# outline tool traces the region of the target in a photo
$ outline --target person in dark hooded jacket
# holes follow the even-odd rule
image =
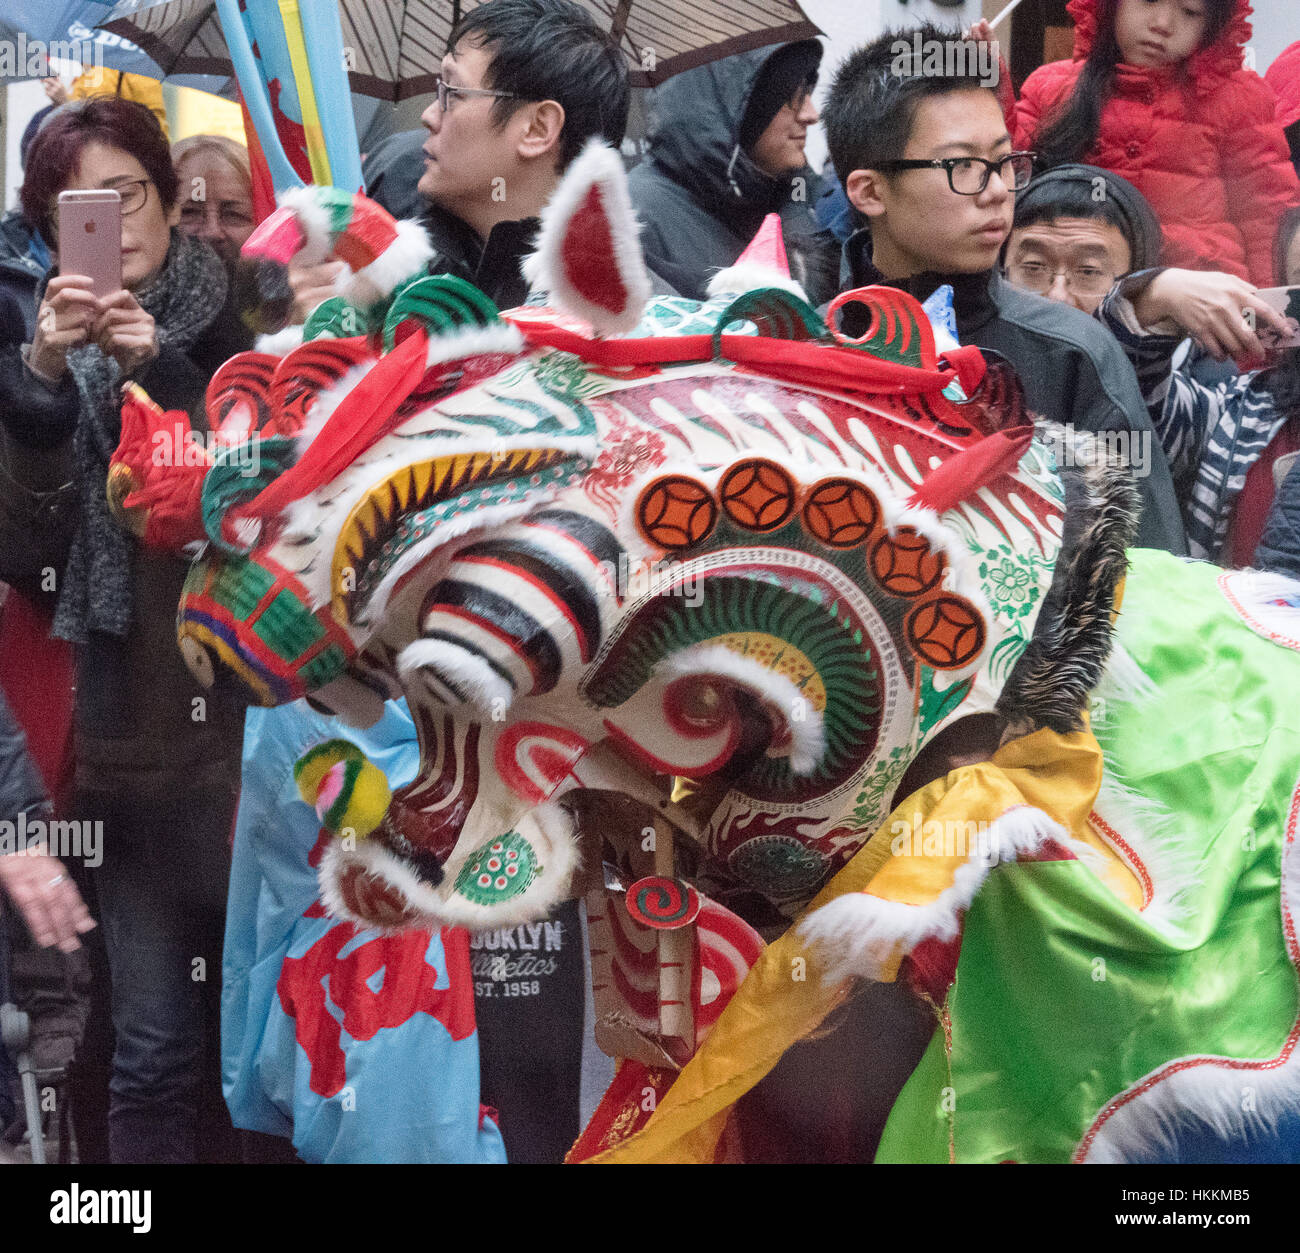
[[[819,118],[811,99],[823,50],[816,39],[745,52],[675,76],[650,95],[647,159],[629,175],[629,193],[642,227],[641,241],[648,265],[688,298],[703,299],[710,276],[735,262],[769,213],[780,213],[793,276],[802,283],[815,304],[834,294],[834,251],[823,242],[813,210],[818,191],[816,175],[807,166],[802,147],[807,128]]]

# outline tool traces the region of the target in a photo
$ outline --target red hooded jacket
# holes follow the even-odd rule
[[[1273,243],[1283,211],[1300,202],[1300,188],[1282,129],[1276,118],[1274,92],[1255,72],[1243,68],[1243,49],[1251,35],[1249,0],[1237,0],[1235,12],[1216,40],[1180,66],[1154,69],[1119,65],[1111,98],[1103,106],[1097,143],[1083,159],[1124,176],[1143,192],[1163,225],[1165,265],[1232,272],[1262,287],[1274,286]],[[1046,120],[1069,99],[1095,40],[1100,12],[1108,0],[1071,0],[1067,10],[1075,24],[1073,59],[1043,65],[1025,80],[1012,129],[1017,148],[1032,148]]]

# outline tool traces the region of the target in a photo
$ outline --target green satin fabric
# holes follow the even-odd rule
[[[1219,591],[1214,567],[1183,563],[1162,553],[1134,549],[1119,628],[1120,640],[1160,689],[1154,699],[1117,708],[1097,730],[1109,773],[1178,815],[1168,841],[1189,860],[1188,912],[1180,922],[1167,923],[1123,905],[1079,862],[1023,863],[998,867],[990,875],[967,916],[957,977],[948,1000],[953,1048],[947,1057],[940,1031],[890,1113],[877,1161],[948,1161],[950,1131],[955,1161],[1067,1162],[1105,1103],[1162,1065],[1193,1053],[1261,1060],[1277,1056],[1297,1018],[1297,975],[1281,929],[1280,866],[1287,816],[1300,776],[1300,655],[1259,637],[1245,627]]]

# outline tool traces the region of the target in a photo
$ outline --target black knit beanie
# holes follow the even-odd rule
[[[1138,271],[1158,266],[1163,242],[1160,224],[1148,201],[1132,183],[1111,171],[1090,165],[1070,163],[1057,166],[1035,176],[1027,188],[1016,196],[1014,226],[1019,227],[1056,217],[1089,216],[1107,220],[1110,215],[1086,210],[1099,200],[1094,189],[1101,187],[1106,201],[1120,220],[1117,224],[1129,241],[1132,257],[1130,271]]]
[[[754,82],[740,127],[738,138],[741,147],[749,152],[782,107],[790,101],[801,86],[815,87],[823,49],[818,40],[810,39],[785,45],[777,49],[763,64]]]

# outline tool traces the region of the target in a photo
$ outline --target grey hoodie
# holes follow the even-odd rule
[[[812,210],[820,187],[810,168],[784,179],[773,178],[758,167],[739,145],[740,126],[761,68],[782,46],[775,45],[732,56],[677,75],[652,93],[649,100],[648,156],[628,177],[632,204],[642,224],[641,240],[648,264],[685,296],[701,300],[711,274],[733,263],[770,212],[781,213],[793,273],[811,247],[819,257],[823,246]],[[809,292],[816,304],[834,292]]]

